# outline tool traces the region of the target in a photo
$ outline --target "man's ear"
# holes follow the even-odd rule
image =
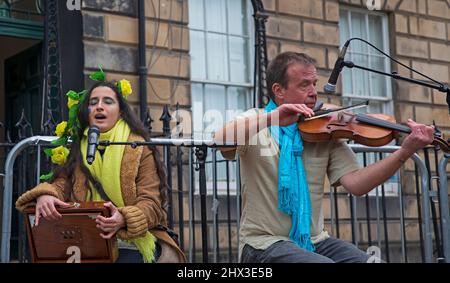
[[[282,86],[278,83],[274,83],[272,86],[272,91],[274,95],[274,98],[278,100],[279,101],[283,101],[284,97],[284,90]]]

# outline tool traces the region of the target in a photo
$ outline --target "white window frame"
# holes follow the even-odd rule
[[[364,15],[365,29],[367,35],[368,41],[372,43],[369,28],[369,15],[381,17],[383,46],[381,50],[390,55],[388,16],[384,13],[374,11],[370,11],[358,8],[346,6],[340,8],[340,14],[346,14],[348,25],[349,38],[353,37],[352,13],[358,13]],[[393,98],[392,79],[389,77],[385,77],[384,81],[386,92],[386,96],[362,96],[344,92],[344,84],[342,87],[343,90],[342,99],[350,101],[354,99],[361,100],[366,100],[380,102],[382,106],[383,113],[389,114],[393,114]],[[387,73],[391,73],[391,63],[389,58],[380,53],[371,46],[367,46],[369,52],[365,53],[356,52],[351,50],[351,43],[347,55],[350,61],[354,61],[354,55],[359,55],[379,57],[384,59],[385,70],[379,70]],[[399,172],[397,171],[394,175],[389,178],[383,185],[385,189],[385,197],[397,197],[401,188]],[[355,72],[368,72],[368,71],[352,68],[351,69],[351,86],[352,90],[356,90],[356,80]],[[368,193],[369,196],[382,196],[381,185],[375,188]],[[375,158],[374,154],[367,154],[367,165],[371,164],[375,162]],[[369,92],[372,88],[372,79],[369,72],[368,74],[368,86]],[[369,68],[371,68],[371,60],[368,60]],[[347,39],[341,38],[341,44]]]
[[[243,5],[245,5],[246,15],[245,27],[247,28],[247,35],[229,33],[228,18],[229,9],[228,0],[226,3],[226,32],[208,31],[206,12],[206,1],[212,0],[203,0],[203,14],[204,29],[195,28],[188,26],[190,31],[202,32],[204,35],[205,61],[205,69],[206,78],[196,78],[191,75],[190,84],[201,84],[202,90],[202,101],[205,101],[205,89],[207,85],[217,85],[225,87],[225,109],[229,110],[229,87],[238,87],[247,88],[248,94],[246,98],[246,102],[248,106],[252,107],[253,90],[254,86],[253,82],[254,50],[254,32],[252,7],[250,1],[242,0]],[[243,38],[247,41],[247,56],[245,64],[248,66],[247,79],[248,82],[238,82],[217,80],[207,79],[208,75],[208,52],[207,35],[210,34],[226,35],[227,47],[228,80],[231,78],[229,39],[232,36]],[[234,169],[230,168],[229,183],[230,195],[236,195],[237,189],[237,185],[236,174],[232,174]],[[226,195],[227,191],[227,180],[223,180],[217,179],[217,195]],[[207,175],[207,193],[211,195],[213,190],[212,165],[211,168],[211,176]],[[199,194],[199,188],[198,177],[195,175],[194,190],[195,194]],[[208,148],[207,160],[212,160],[212,150]],[[192,129],[195,130],[194,123],[201,123],[192,119]],[[205,111],[205,106],[202,102],[202,118]],[[219,152],[217,160],[222,160]],[[192,113],[194,118],[199,113]],[[204,129],[203,121],[201,121],[202,125],[201,129]],[[245,111],[248,109],[234,109]],[[195,96],[193,95],[191,87],[191,97]],[[205,132],[201,136],[206,137]],[[234,165],[230,164],[230,167]]]
[[[346,13],[349,25],[349,38],[353,37],[352,26],[352,12],[355,13],[363,14],[365,18],[365,25],[369,43],[370,42],[369,21],[369,15],[377,16],[381,17],[382,26],[383,50],[385,53],[390,54],[389,41],[388,16],[384,13],[366,10],[347,6],[342,6],[339,13]],[[351,100],[354,99],[374,101],[381,102],[383,113],[389,114],[393,114],[393,99],[392,80],[389,76],[384,79],[386,91],[386,97],[378,96],[366,96],[356,95],[352,93],[346,93],[343,91],[342,98]],[[368,45],[368,54],[351,51],[351,43],[350,48],[347,54],[352,62],[354,60],[353,55],[366,55],[384,58],[385,68],[384,70],[379,70],[387,73],[391,73],[391,64],[390,59]],[[368,72],[368,71],[352,68],[350,69],[352,81],[352,90],[355,90],[356,83],[355,80],[355,72]],[[368,74],[369,88],[371,91],[372,81],[370,74]],[[370,69],[370,60],[368,60],[369,67]],[[343,41],[342,37],[340,41]],[[342,89],[345,89],[343,85]]]

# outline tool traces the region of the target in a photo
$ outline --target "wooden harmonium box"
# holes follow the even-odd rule
[[[61,219],[49,221],[41,217],[38,226],[35,226],[35,207],[28,207],[24,212],[25,222],[32,262],[41,263],[61,263],[65,262],[70,263],[102,263],[115,262],[118,256],[117,241],[116,237],[106,240],[100,236],[101,231],[96,226],[95,218],[99,215],[109,217],[109,210],[103,206],[103,202],[82,202],[80,203],[73,203],[72,207],[62,208],[58,207],[57,210],[62,215]]]

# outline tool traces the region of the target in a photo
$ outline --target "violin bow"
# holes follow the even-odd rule
[[[304,121],[307,121],[319,118],[330,115],[332,113],[337,113],[348,110],[353,110],[355,109],[367,107],[369,105],[369,101],[367,99],[367,101],[348,106],[334,109],[322,110],[320,110],[314,111],[315,115],[313,117],[301,119]]]

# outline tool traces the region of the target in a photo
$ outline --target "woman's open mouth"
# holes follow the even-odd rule
[[[94,118],[96,118],[94,119],[98,121],[102,121],[106,120],[107,117],[105,115],[101,114],[96,114]]]

